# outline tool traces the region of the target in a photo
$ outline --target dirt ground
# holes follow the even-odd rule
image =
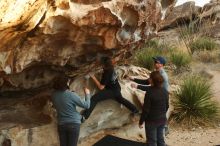
[[[171,125],[170,129],[170,133],[166,138],[166,142],[168,145],[169,146],[213,146],[220,145],[220,124],[218,127],[214,128],[200,128],[202,127],[196,128],[188,129],[173,127]]]

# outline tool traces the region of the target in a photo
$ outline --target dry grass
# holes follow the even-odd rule
[[[194,59],[204,63],[216,63],[220,61],[220,51],[216,50],[212,51],[208,51],[206,50],[204,51],[196,52],[194,55]]]

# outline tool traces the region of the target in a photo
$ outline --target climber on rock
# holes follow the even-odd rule
[[[83,115],[86,120],[90,115],[98,102],[109,99],[112,99],[122,104],[126,107],[134,114],[138,113],[138,109],[135,106],[122,96],[121,92],[121,88],[119,83],[117,77],[116,73],[114,69],[114,65],[113,60],[109,57],[102,57],[99,62],[101,63],[103,70],[101,81],[98,81],[96,77],[95,76],[91,74],[89,75],[100,90],[100,91],[91,97],[91,103],[90,108],[84,111],[82,115]]]

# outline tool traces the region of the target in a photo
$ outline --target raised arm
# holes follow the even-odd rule
[[[124,77],[138,84],[147,85],[151,84],[150,83],[148,79],[139,79],[128,76]]]
[[[137,89],[139,89],[143,91],[147,91],[147,90],[149,87],[148,86],[138,85],[137,84]]]
[[[139,84],[145,85],[149,85],[150,84],[148,79],[139,79],[135,78],[131,81],[133,81]]]
[[[81,99],[80,96],[73,92],[71,92],[72,99],[73,99],[75,104],[80,107],[87,109],[89,109],[90,105],[90,96],[91,98],[90,91],[86,88],[84,89],[85,95],[85,100]]]
[[[139,84],[132,83],[131,86],[133,88],[139,89],[143,91],[147,91],[149,87],[150,86],[137,85]]]
[[[102,85],[97,79],[94,75],[91,75],[91,77],[94,82],[99,89],[102,90],[105,88],[105,85]]]

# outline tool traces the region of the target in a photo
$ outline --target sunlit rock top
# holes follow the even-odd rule
[[[123,1],[117,0],[70,0],[72,1],[62,0],[55,1],[49,0],[24,0],[20,1],[14,0],[8,1],[0,1],[0,28],[1,32],[0,57],[0,70],[8,74],[20,72],[24,69],[35,64],[41,63],[62,66],[69,64],[77,68],[93,61],[98,54],[109,53],[118,52],[122,49],[127,49],[128,45],[139,43],[140,41],[145,39],[156,32],[157,24],[160,20],[161,14],[161,4],[155,0],[127,0]]]
[[[45,72],[49,72],[53,75],[57,72],[68,72],[72,76],[88,72],[94,64],[96,59],[103,55],[108,55],[121,59],[131,54],[130,51],[138,47],[148,39],[153,37],[157,33],[158,25],[162,17],[162,10],[173,5],[174,0],[165,1],[149,0],[69,0],[46,0],[9,0],[0,2],[0,61],[1,85],[7,84],[7,88],[12,86],[24,88],[25,79],[33,81],[36,79],[42,83],[37,86],[47,83]],[[29,78],[28,72],[32,72],[36,75],[32,78]],[[28,83],[25,88],[33,87]],[[36,83],[33,83],[35,88]]]

